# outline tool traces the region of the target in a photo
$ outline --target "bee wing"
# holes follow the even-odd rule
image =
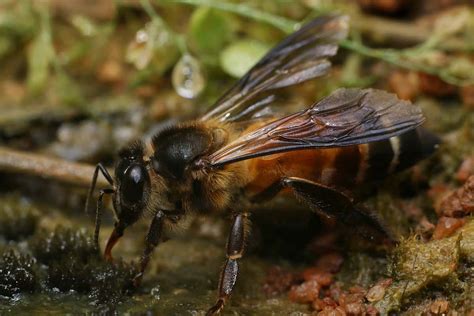
[[[409,102],[398,99],[395,95],[380,90],[366,89],[338,89],[334,93],[307,109],[273,121],[252,132],[244,135],[210,155],[209,161],[212,166],[217,166],[255,157],[293,150],[316,148],[325,148],[355,145],[382,140],[401,134],[418,126],[424,121],[421,109]]]
[[[203,116],[202,120],[216,119],[223,121],[235,122],[247,119],[270,104],[275,100],[274,90],[297,84],[326,74],[330,68],[331,64],[327,58],[336,55],[338,47],[338,42],[347,36],[348,26],[348,18],[344,16],[324,16],[317,18],[286,38],[269,52],[214,104],[210,111]]]

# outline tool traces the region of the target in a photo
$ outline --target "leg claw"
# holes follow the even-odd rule
[[[206,316],[211,316],[218,315],[222,310],[224,306],[224,300],[220,299],[219,299],[214,306],[209,309],[206,314]]]
[[[138,288],[140,285],[142,280],[143,274],[142,272],[138,273],[133,279],[133,284],[135,288]]]

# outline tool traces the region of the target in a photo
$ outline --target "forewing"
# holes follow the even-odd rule
[[[262,58],[259,62],[216,102],[209,112],[203,116],[201,120],[207,120],[213,118],[223,121],[233,122],[247,119],[273,102],[275,90],[300,83],[326,74],[330,68],[331,64],[327,58],[335,55],[338,48],[338,42],[346,37],[348,28],[348,18],[344,16],[324,16],[317,18],[286,38]]]
[[[409,102],[398,99],[395,95],[380,90],[366,89],[339,89],[310,108],[271,122],[256,130],[237,139],[219,150],[210,156],[210,164],[216,166],[251,158],[281,152],[301,149],[337,147],[354,145],[382,140],[401,134],[418,126],[424,121],[421,109]]]

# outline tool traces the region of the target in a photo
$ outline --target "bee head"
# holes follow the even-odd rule
[[[121,222],[130,225],[138,219],[142,213],[148,201],[150,189],[150,179],[147,168],[147,163],[143,160],[144,150],[144,145],[140,142],[135,142],[130,145],[122,149],[119,153],[119,159],[115,169],[115,175],[117,192],[114,201],[114,207]]]

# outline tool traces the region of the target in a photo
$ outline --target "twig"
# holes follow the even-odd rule
[[[157,2],[162,4],[171,3],[178,3],[196,6],[208,6],[220,10],[230,12],[253,19],[254,20],[271,24],[286,33],[290,33],[294,31],[298,28],[299,24],[295,21],[258,10],[247,5],[216,0],[156,0]]]
[[[384,43],[392,42],[401,43],[408,45],[417,45],[429,40],[433,33],[432,29],[426,27],[415,23],[405,21],[401,22],[364,14],[357,17],[359,18],[352,19],[351,22],[355,29],[362,34],[368,36],[376,41]],[[461,51],[474,50],[474,44],[467,43],[461,39],[453,37],[445,40],[437,45],[441,50],[450,51]]]
[[[90,185],[93,173],[95,168],[89,164],[77,163],[68,161],[43,155],[28,153],[10,149],[4,147],[0,147],[0,171],[12,172],[33,175],[79,186],[87,187]],[[106,180],[99,177],[97,185],[106,187],[108,184]]]
[[[263,22],[272,25],[286,33],[290,33],[294,31],[298,28],[299,24],[298,22],[268,13],[251,7],[247,5],[216,0],[155,0],[159,4],[164,4],[168,3],[171,4],[175,3],[186,4],[196,6],[206,6],[220,10],[233,13],[250,18],[256,21]]]
[[[472,79],[461,79],[454,76],[444,69],[430,66],[425,64],[412,62],[407,57],[411,54],[417,51],[417,47],[413,48],[399,50],[389,49],[374,49],[366,46],[359,42],[350,40],[342,40],[339,45],[344,48],[358,53],[364,56],[379,59],[398,67],[416,71],[420,71],[429,74],[437,76],[444,81],[453,85],[464,86],[462,85],[473,84]]]

